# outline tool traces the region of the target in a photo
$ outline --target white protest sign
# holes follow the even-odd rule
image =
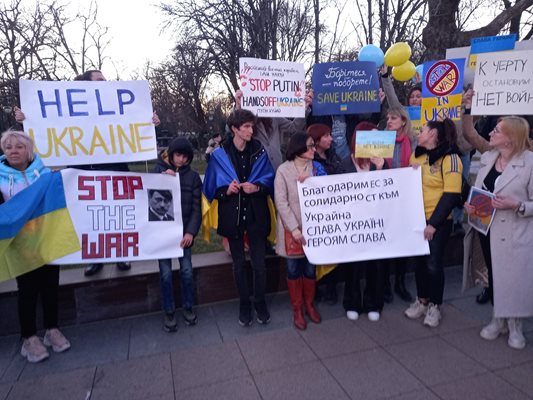
[[[421,178],[421,169],[403,168],[396,169],[335,175],[309,178],[298,185],[303,234],[307,242],[303,249],[310,262],[314,264],[329,264],[429,254],[428,242],[424,240],[423,234],[426,224],[423,202]]]
[[[241,107],[251,111],[259,117],[272,117],[305,118],[305,78],[304,65],[299,63],[291,62],[274,61],[251,58],[239,58],[240,77],[240,85],[243,95],[241,102]]]
[[[180,245],[183,234],[179,177],[162,174],[149,174],[101,171],[84,171],[73,169],[61,170],[65,191],[66,204],[82,247],[80,251],[57,260],[56,264],[90,263],[173,258],[181,257],[184,253]]]
[[[148,83],[144,81],[56,81],[49,82],[20,80],[21,108],[25,115],[24,128],[35,140],[36,150],[47,166],[57,166],[128,162],[155,159],[157,155],[155,130],[152,121],[152,107]]]
[[[446,50],[446,59],[460,58],[464,58],[469,59],[470,52],[471,46],[467,46],[465,47],[451,48]],[[475,69],[475,65],[471,64],[472,68],[465,65],[464,74],[464,78],[463,83],[465,86],[473,84],[474,80]],[[523,40],[515,43],[515,49],[512,51],[525,50],[533,50],[533,40]],[[477,54],[476,56],[476,63],[477,61]]]
[[[533,114],[533,51],[513,51],[511,52],[485,53],[477,56],[474,84],[474,96],[472,100],[472,115],[504,115],[509,114],[518,115]]]

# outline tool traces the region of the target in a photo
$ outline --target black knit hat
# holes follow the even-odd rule
[[[192,162],[194,156],[194,152],[191,144],[188,139],[182,138],[175,138],[169,144],[167,153],[168,153],[169,160],[172,164],[173,154],[176,153],[186,155],[188,159],[188,165]]]

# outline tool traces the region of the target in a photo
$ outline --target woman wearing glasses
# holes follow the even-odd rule
[[[493,289],[493,317],[490,323],[481,330],[480,336],[487,340],[494,340],[501,334],[509,333],[508,346],[519,350],[525,347],[526,341],[522,331],[522,319],[533,315],[533,297],[530,292],[533,281],[533,272],[531,260],[531,247],[533,240],[533,154],[530,150],[529,134],[531,130],[528,123],[524,118],[513,116],[503,117],[490,134],[490,140],[486,141],[478,135],[474,128],[470,111],[472,92],[463,97],[465,112],[462,118],[465,138],[483,153],[481,160],[481,166],[476,179],[475,186],[492,192],[495,196],[492,200],[492,206],[496,211],[488,235],[479,234],[470,228],[465,236],[464,287],[473,284],[475,273],[473,263],[481,261],[471,256],[475,241],[479,240],[489,276],[490,285]],[[475,213],[475,207],[465,202],[465,211],[469,214]]]
[[[298,181],[303,182],[307,177],[326,175],[325,171],[318,162],[313,161],[315,153],[315,146],[313,138],[302,132],[295,134],[290,138],[286,155],[287,160],[278,168],[274,182],[275,192],[275,202],[277,210],[276,245],[276,253],[286,258],[287,272],[287,281],[290,298],[293,309],[294,324],[297,329],[304,330],[307,325],[303,312],[304,308],[310,320],[315,323],[321,322],[321,316],[313,305],[316,279],[315,266],[310,263],[305,256],[302,247],[306,242],[302,232],[302,222],[297,185]]]

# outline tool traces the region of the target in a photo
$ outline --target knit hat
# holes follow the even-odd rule
[[[187,156],[189,165],[192,161],[194,156],[194,152],[191,144],[188,139],[182,138],[174,138],[170,143],[168,147],[168,152],[167,150],[169,162],[173,163],[172,162],[173,157],[174,153],[178,153]]]

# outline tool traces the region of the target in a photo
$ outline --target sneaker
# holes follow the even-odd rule
[[[375,311],[370,311],[372,312],[368,312],[367,316],[369,321],[375,322],[379,321],[380,317],[380,313]]]
[[[167,332],[176,332],[177,330],[177,321],[174,313],[166,313],[164,317],[164,330]]]
[[[57,353],[62,352],[68,350],[71,346],[70,342],[66,338],[57,328],[53,328],[47,330],[45,334],[43,342],[46,347],[52,347],[53,351]]]
[[[252,312],[250,303],[243,302],[242,301],[240,305],[239,316],[239,324],[244,327],[248,327],[248,326],[252,325],[253,320],[252,317]]]
[[[269,323],[270,321],[270,314],[264,301],[260,302],[255,303],[256,318],[258,323],[264,325]]]
[[[28,362],[35,363],[39,362],[49,357],[49,354],[46,348],[41,341],[41,339],[35,335],[32,336],[24,340],[23,343],[20,354],[24,357],[27,358]]]
[[[414,303],[412,303],[409,307],[409,308],[404,311],[405,316],[411,319],[417,319],[425,315],[427,311],[428,307],[428,306],[424,304],[417,298]]]
[[[120,271],[127,271],[131,269],[131,265],[130,263],[122,262],[117,262],[117,269]]]
[[[359,316],[358,312],[356,311],[347,311],[346,314],[346,316],[349,320],[354,321],[358,320]]]
[[[185,322],[186,325],[191,326],[196,325],[198,321],[197,315],[194,313],[192,309],[188,308],[187,308],[183,310],[183,318]]]
[[[441,318],[441,314],[439,306],[435,304],[431,303],[429,303],[424,321],[424,325],[434,328],[438,326]]]
[[[501,318],[497,318],[493,317],[490,323],[481,329],[480,334],[481,337],[486,340],[494,340],[501,334],[506,334],[508,331],[505,319]]]
[[[522,320],[519,318],[509,318],[507,321],[509,331],[508,344],[511,348],[519,350],[523,349],[526,345],[526,340],[522,332]]]

